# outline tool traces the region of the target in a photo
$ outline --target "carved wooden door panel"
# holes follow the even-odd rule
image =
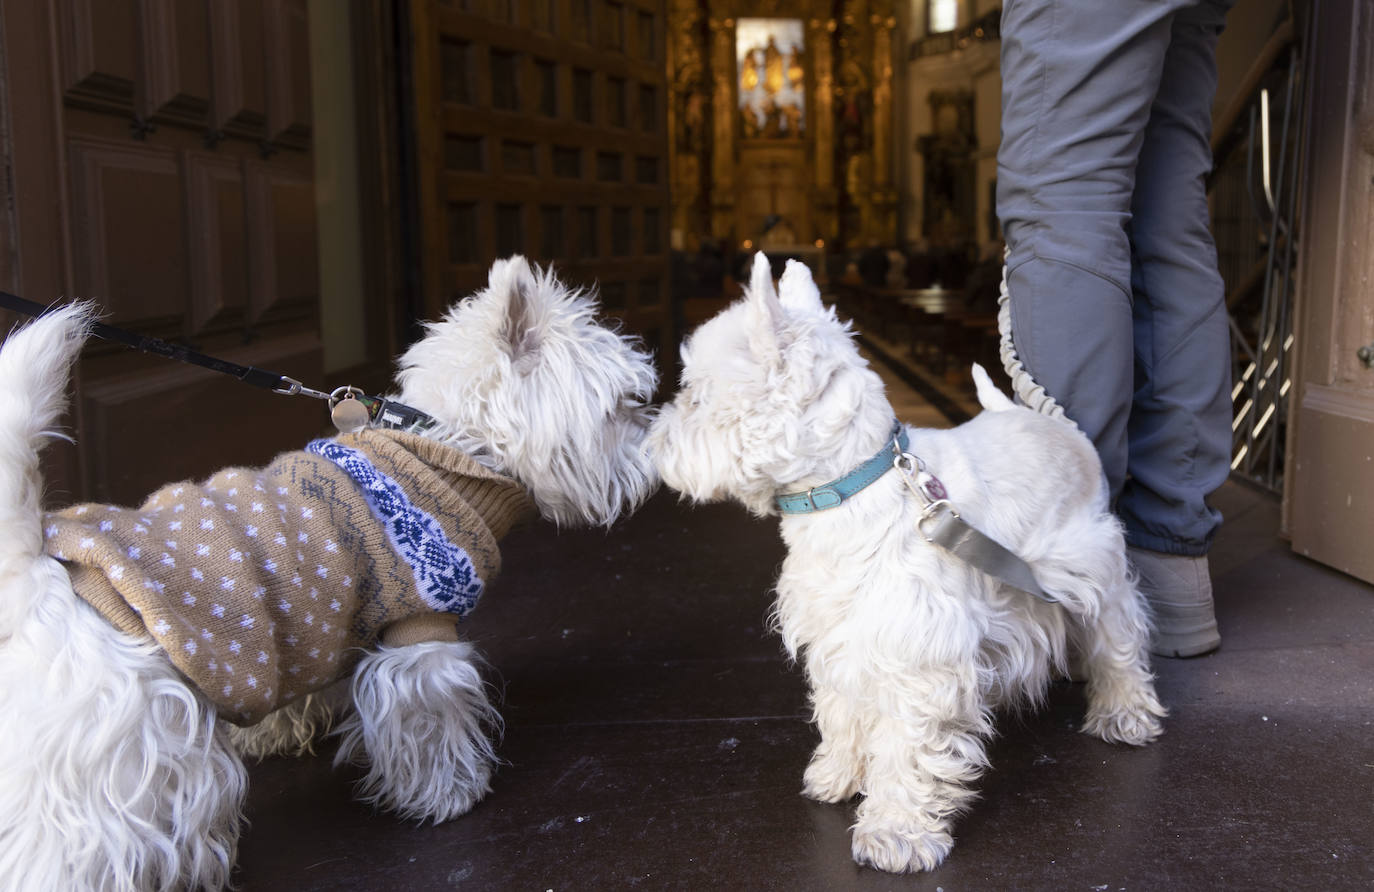
[[[547,0],[531,3],[478,3],[467,0],[410,0],[409,9],[414,53],[411,84],[416,111],[417,169],[425,317],[434,318],[450,302],[484,285],[492,260],[519,252],[542,265],[555,264],[565,282],[599,290],[603,312],[620,319],[654,349],[665,372],[676,354],[668,277],[669,263],[663,0],[610,0],[596,4]]]
[[[1287,498],[1294,550],[1367,581],[1374,581],[1374,555],[1369,538],[1374,526],[1374,243],[1369,235],[1374,224],[1374,1],[1361,0],[1348,4],[1315,4],[1309,90],[1310,115],[1304,231],[1301,235],[1301,302],[1297,325],[1300,342],[1298,392]]]
[[[8,266],[0,266],[3,286],[41,304],[73,297],[96,299],[111,324],[189,343],[215,356],[288,374],[313,385],[320,378],[321,358],[311,142],[309,51],[305,0],[59,0],[4,4],[2,18],[8,203],[0,229]],[[89,497],[131,503],[162,482],[205,473],[226,464],[258,462],[311,436],[325,421],[318,403],[253,389],[228,377],[93,340],[78,368],[71,418],[78,448],[56,454],[54,500]]]

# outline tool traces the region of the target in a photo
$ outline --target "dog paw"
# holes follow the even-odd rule
[[[803,794],[810,799],[826,803],[840,803],[852,798],[859,790],[859,777],[857,772],[839,758],[817,754],[813,757],[804,774]]]
[[[926,829],[912,821],[861,821],[854,829],[852,841],[852,853],[855,861],[887,872],[900,873],[931,870],[940,865],[953,846],[953,838],[947,831]]]
[[[1106,675],[1089,681],[1088,705],[1082,731],[1110,742],[1140,746],[1150,743],[1163,733],[1161,721],[1168,713],[1159,701],[1150,680]]]
[[[1161,715],[1152,710],[1144,709],[1111,711],[1090,709],[1085,720],[1082,731],[1100,738],[1108,742],[1142,746],[1152,742],[1164,732],[1160,719]]]

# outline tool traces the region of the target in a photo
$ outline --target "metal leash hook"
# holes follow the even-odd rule
[[[282,375],[272,392],[282,395],[294,396],[301,395],[323,400],[330,400],[330,395],[323,392],[307,387],[295,379]]]
[[[929,471],[924,461],[914,454],[903,451],[894,439],[893,447],[894,457],[893,464],[905,485],[925,506],[916,522],[917,530],[927,542],[939,546],[978,570],[1049,603],[1055,602],[1037,582],[1029,565],[1017,555],[967,523],[953,507],[943,483]]]
[[[928,542],[934,542],[933,537],[926,531],[925,526],[930,520],[943,512],[947,512],[955,518],[960,518],[948,499],[947,491],[939,478],[929,472],[923,460],[911,453],[901,452],[894,459],[894,466],[899,472],[904,483],[912,493],[918,497],[924,506],[920,517],[917,521],[917,529]]]
[[[901,474],[906,485],[928,506],[936,502],[948,500],[948,493],[940,479],[929,472],[924,461],[912,453],[903,452],[894,457],[894,466]]]

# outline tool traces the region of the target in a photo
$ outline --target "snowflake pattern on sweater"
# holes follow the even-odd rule
[[[231,721],[251,725],[276,708],[343,677],[388,627],[439,613],[454,619],[470,610],[501,564],[496,540],[533,507],[520,484],[483,468],[463,453],[413,434],[368,430],[281,455],[264,468],[226,468],[202,483],[182,482],[163,487],[136,509],[86,503],[45,516],[45,550],[65,563],[77,593],[130,636],[152,636],[175,666]]]
[[[474,608],[483,590],[484,584],[466,551],[448,539],[442,527],[435,519],[412,503],[401,486],[379,471],[362,453],[331,440],[316,440],[306,447],[307,452],[323,456],[343,470],[359,487],[377,519],[386,531],[393,546],[414,572],[416,589],[421,598],[435,611],[465,615]]]

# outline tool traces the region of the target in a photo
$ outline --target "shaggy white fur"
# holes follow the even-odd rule
[[[242,756],[305,750],[331,720],[329,697],[311,696],[230,738],[211,705],[186,683],[152,642],[122,635],[75,595],[64,567],[42,552],[40,450],[63,410],[68,377],[95,313],[90,305],[69,305],[16,330],[0,349],[0,723],[0,890],[223,888],[229,883],[247,783]],[[494,264],[487,288],[454,308],[401,358],[399,399],[439,420],[431,434],[526,485],[544,517],[561,524],[607,525],[639,505],[658,484],[643,447],[657,373],[635,341],[597,324],[595,301],[516,257]],[[501,718],[491,703],[471,644],[434,642],[399,648],[378,646],[354,671],[338,757],[365,765],[360,797],[409,819],[440,821],[462,814],[489,791]]]
[[[431,434],[462,450],[486,466],[517,478],[530,490],[544,517],[561,524],[610,525],[623,509],[634,510],[652,490],[653,466],[641,444],[649,421],[646,405],[657,384],[656,369],[633,340],[598,324],[596,304],[585,292],[563,289],[550,270],[532,269],[521,256],[493,264],[487,290],[453,307],[442,321],[427,326],[426,335],[400,358],[399,400],[432,416],[441,423]]]
[[[855,860],[889,871],[932,869],[952,847],[951,822],[975,795],[968,787],[986,765],[985,748],[997,707],[1041,701],[1054,669],[1063,672],[1068,641],[1076,645],[1088,672],[1086,731],[1109,741],[1143,745],[1159,735],[1165,711],[1156,698],[1147,659],[1148,616],[1128,574],[1121,528],[1107,511],[1097,456],[1088,440],[1071,425],[1016,406],[975,366],[974,373],[985,412],[953,430],[908,429],[910,449],[942,481],[962,518],[1026,559],[1053,605],[999,582],[925,539],[917,526],[923,507],[893,470],[835,509],[781,517],[787,553],[778,582],[775,623],[790,656],[803,660],[821,740],[804,775],[804,795],[828,803],[862,794],[852,840]],[[805,265],[789,262],[776,292],[767,260],[759,254],[746,297],[701,326],[684,346],[681,391],[654,423],[649,443],[664,482],[695,501],[735,498],[758,515],[773,515],[776,494],[805,490],[845,475],[889,444],[893,413],[879,378],[857,352],[850,330],[823,303]]]

